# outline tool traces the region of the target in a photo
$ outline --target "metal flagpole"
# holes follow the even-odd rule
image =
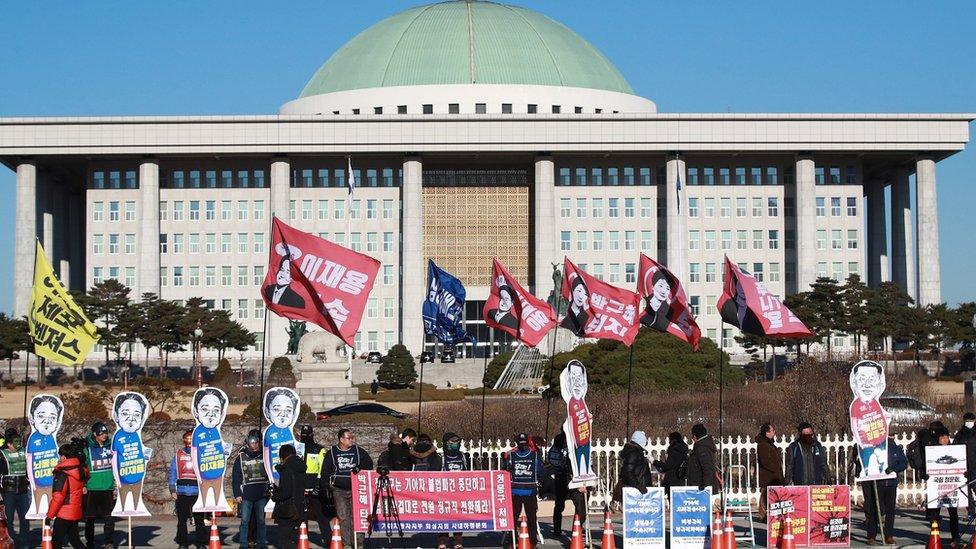
[[[624,440],[628,440],[630,433],[631,399],[632,377],[633,364],[634,347],[636,341],[630,345],[630,352],[628,372],[627,397],[626,412],[626,423]]]
[[[421,429],[421,412],[422,400],[423,384],[424,362],[422,357],[421,361],[420,376],[418,396],[417,428],[418,435]]]
[[[725,507],[725,496],[724,481],[725,477],[724,460],[725,460],[723,444],[724,432],[724,319],[721,323],[719,336],[720,340],[719,367],[720,388],[719,393],[719,438],[718,442],[720,462],[719,468],[722,481],[720,488],[721,494],[720,500],[723,511]]]
[[[487,374],[488,359],[491,349],[491,339],[490,334],[491,328],[488,328],[489,332],[489,346],[485,351],[482,384],[481,406],[480,435],[479,441],[483,441],[484,439],[485,418],[486,400],[486,385],[485,378]],[[479,454],[479,466],[481,461],[481,454]]]
[[[553,300],[555,302],[556,324],[550,333],[552,337],[549,372],[548,371],[546,392],[551,390],[553,370],[554,370],[554,358],[559,326],[560,322],[559,317],[560,301],[562,296],[561,291],[563,289],[554,287]],[[552,396],[542,392],[547,401],[547,408],[545,430],[545,440],[548,445],[549,442],[548,435],[551,410]],[[563,268],[563,277],[565,277],[565,262]]]
[[[258,396],[259,401],[264,399],[264,393],[265,369],[267,348],[269,343],[268,330],[269,314],[270,312],[267,306],[267,301],[263,299],[265,309],[264,314],[262,351],[260,369],[260,378],[259,383],[260,391]],[[269,259],[271,253],[274,253],[273,238],[273,226],[276,216],[276,212],[271,211],[271,221],[269,225],[269,232],[266,240],[269,244]],[[260,405],[257,417],[257,424],[259,431],[263,422],[263,415],[260,411]],[[286,247],[289,257],[289,269],[290,267],[290,251]]]
[[[35,348],[35,344],[33,336],[30,333],[30,318],[28,318],[28,337],[31,348],[26,350],[26,356],[24,380],[24,412],[23,427],[25,430],[27,426],[28,402],[29,361],[31,350]],[[35,236],[34,258],[32,274],[32,287],[36,276],[36,272],[37,250],[39,246],[39,242]]]
[[[29,365],[30,351],[26,351],[26,359],[24,379],[24,407],[23,428],[26,429],[27,423],[28,391]],[[34,340],[31,340],[32,345]]]
[[[351,164],[351,155],[347,155],[347,176],[349,188],[346,207],[346,233],[350,243],[350,249],[352,240],[351,231],[351,220],[352,202],[354,193],[355,181],[353,177],[353,172]],[[351,345],[347,355],[347,373],[349,381],[352,382],[353,378],[352,371],[352,354],[356,351]]]

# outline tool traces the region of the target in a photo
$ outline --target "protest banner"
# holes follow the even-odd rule
[[[710,535],[712,511],[711,488],[700,490],[690,487],[683,487],[673,486],[670,493],[670,520],[671,526],[670,549],[703,549],[710,545]]]
[[[395,495],[400,521],[404,532],[467,532],[508,531],[516,526],[512,514],[511,487],[509,473],[502,471],[394,472],[388,474],[390,487]],[[355,532],[366,532],[369,526],[369,517],[374,505],[378,475],[377,471],[362,471],[352,477],[353,507],[353,527]],[[374,532],[396,531],[395,524],[382,514],[382,505],[378,505],[377,521],[373,526]]]
[[[967,490],[959,488],[967,483],[966,476],[967,465],[966,452],[966,445],[947,445],[929,446],[925,448],[926,473],[930,476],[926,482],[926,491],[927,507],[932,509],[939,508],[955,508],[968,506],[968,499]]]
[[[809,521],[809,545],[814,546],[820,546],[849,547],[851,531],[851,506],[850,487],[846,485],[833,485],[829,486],[810,486]]]
[[[660,487],[650,487],[643,495],[636,488],[624,487],[623,492],[623,549],[644,548],[658,548],[663,549],[665,545],[665,531],[664,512],[665,508],[664,489]]]
[[[792,530],[795,546],[809,546],[809,507],[810,491],[809,486],[772,486],[767,488],[768,523],[767,536],[767,547],[778,547],[782,525],[788,515],[792,519]]]

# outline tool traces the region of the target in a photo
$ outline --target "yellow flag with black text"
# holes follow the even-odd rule
[[[54,273],[39,242],[37,242],[31,303],[28,319],[29,332],[35,346],[34,352],[39,356],[64,365],[82,364],[98,339],[96,327],[86,316]]]

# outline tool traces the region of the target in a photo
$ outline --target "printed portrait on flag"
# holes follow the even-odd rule
[[[561,327],[569,330],[578,337],[585,337],[585,328],[589,321],[590,316],[589,311],[589,305],[590,295],[582,276],[579,273],[575,272],[568,273],[564,283],[569,285],[569,294],[567,297],[569,304],[566,315],[560,324]]]
[[[311,322],[340,337],[348,345],[353,346],[367,300],[380,265],[377,260],[289,226],[276,217],[273,221],[271,246],[267,271],[261,293],[269,310],[280,316],[294,320]]]
[[[192,461],[199,485],[198,497],[193,506],[193,512],[212,512],[231,511],[224,493],[223,482],[227,458],[232,448],[231,444],[227,443],[222,439],[221,428],[226,415],[228,400],[227,395],[220,389],[213,387],[202,387],[195,391],[192,402],[191,410],[197,424],[192,433],[191,452]]]
[[[615,287],[587,274],[565,257],[562,294],[569,302],[567,313],[560,326],[570,330],[579,337],[619,340],[629,346],[633,343],[638,331],[637,315],[640,304],[640,298],[635,292]]]
[[[509,334],[528,346],[535,347],[555,325],[555,314],[551,305],[527,292],[496,258],[493,262],[493,273],[489,296],[484,305],[483,312],[486,325]]]
[[[594,485],[598,477],[592,469],[591,457],[592,429],[592,416],[585,401],[588,385],[586,370],[579,360],[571,360],[560,374],[560,388],[561,394],[567,405],[567,418],[563,427],[566,436],[568,453],[571,459],[572,479],[569,484],[569,488]]]
[[[144,446],[141,431],[150,413],[148,400],[142,394],[134,392],[121,392],[114,399],[112,417],[118,427],[112,439],[113,470],[119,494],[111,515],[116,517],[151,516],[142,499],[143,485],[148,463],[152,455],[152,449]]]
[[[885,373],[881,364],[868,360],[857,362],[852,368],[849,379],[854,398],[849,408],[852,433],[858,446],[862,469],[857,482],[893,478],[897,475],[885,472],[888,468],[888,457],[887,450],[889,419],[879,401],[886,387]]]
[[[292,389],[284,387],[274,387],[265,392],[263,403],[263,414],[269,424],[263,434],[263,447],[264,465],[270,479],[277,483],[280,475],[274,466],[278,463],[278,457],[281,446],[288,444],[298,447],[292,430],[297,421],[300,410],[300,399],[298,394]]]
[[[769,292],[765,285],[750,274],[733,263],[726,256],[723,283],[723,292],[717,304],[720,315],[724,322],[738,327],[742,332],[763,337],[802,338],[813,336],[811,331],[776,296]]]
[[[45,519],[53,491],[53,471],[59,460],[57,435],[62,425],[64,409],[62,401],[56,396],[48,394],[41,394],[32,398],[28,410],[28,418],[31,428],[31,432],[27,439],[26,454],[28,480],[31,487],[32,497],[26,517],[33,520]]]
[[[638,281],[638,292],[644,300],[644,310],[640,320],[642,324],[655,330],[668,333],[692,345],[694,350],[699,350],[701,331],[691,314],[684,291],[676,277],[666,268],[641,253],[640,260],[640,269]]]

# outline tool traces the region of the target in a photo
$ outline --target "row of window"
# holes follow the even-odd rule
[[[159,201],[159,215],[161,222],[170,219],[174,221],[197,221],[201,220],[212,221],[218,220],[218,201],[219,203],[219,221],[246,221],[250,218],[255,221],[261,221],[265,219],[265,200],[239,200],[235,201],[229,200],[187,200],[173,200],[171,209],[168,201]]]
[[[474,114],[487,114],[487,103],[474,103]],[[460,114],[460,103],[449,103],[447,106],[447,114]],[[435,114],[435,104],[421,104],[421,114]],[[501,103],[501,114],[513,114],[513,103]],[[526,104],[526,113],[531,114],[539,114],[539,104]],[[559,114],[563,113],[561,105],[549,105],[551,114]],[[408,105],[397,105],[397,114],[409,114]],[[384,106],[374,106],[372,109],[373,114],[379,115],[384,114]],[[584,107],[580,106],[574,106],[572,111],[576,114],[584,114]],[[360,115],[362,111],[360,108],[352,108],[351,114],[356,115]],[[593,112],[599,114],[603,112],[603,108],[595,108]],[[338,110],[333,110],[331,114],[338,115],[342,113]],[[611,111],[616,114],[619,111]]]
[[[106,218],[106,204],[107,206],[108,221],[120,221],[123,217],[123,212],[125,221],[136,221],[136,201],[110,201],[106,202],[100,201],[94,201],[92,204],[92,217],[93,221],[104,221]]]
[[[218,233],[161,233],[159,239],[159,250],[161,254],[169,253],[178,254],[189,253],[194,254],[199,253],[218,254]],[[236,233],[236,248],[235,244],[235,233],[219,233],[219,253],[252,253],[259,254],[265,252],[265,233]],[[395,252],[394,232],[354,232],[349,234],[349,247],[354,251],[377,252]],[[321,231],[318,236],[331,241],[341,246],[346,246],[347,233],[341,232],[330,233]],[[93,239],[93,252],[98,254],[103,252],[103,234],[94,234]],[[109,234],[109,253],[118,253],[119,235]],[[135,235],[125,235],[126,253],[135,253]],[[132,252],[128,250],[131,236]]]
[[[298,168],[292,170],[291,175],[290,186],[294,188],[347,188],[348,169],[344,168]],[[352,179],[354,187],[399,187],[402,180],[402,169],[385,168],[381,169],[369,168],[365,169],[353,168],[352,173]]]
[[[830,217],[841,217],[842,213],[842,197],[830,197]],[[857,205],[858,201],[857,197],[846,197],[846,213],[847,217],[857,217]],[[816,213],[816,217],[826,217],[827,197],[816,197],[815,201]]]
[[[733,231],[735,235],[735,250],[760,250],[764,249],[775,250],[780,249],[780,239],[781,231],[776,229],[768,230],[707,230],[703,231],[695,230],[690,230],[688,240],[688,250],[692,251],[720,249],[726,251],[733,249]],[[795,232],[791,230],[784,230],[784,245],[786,249],[796,249]],[[702,237],[704,233],[704,248],[702,248]]]
[[[590,216],[594,218],[603,218],[605,211],[608,218],[621,218],[621,198],[575,198],[575,211],[573,207],[573,198],[560,198],[560,217],[581,219]],[[623,218],[634,218],[636,211],[635,206],[638,202],[638,198],[622,198],[623,210]],[[652,209],[652,203],[651,198],[639,198],[640,210],[640,218],[650,218],[657,214]],[[606,202],[606,209],[603,207]]]
[[[757,167],[702,167],[694,166],[687,168],[687,185],[767,185],[792,184],[794,180],[794,171],[792,167],[788,167],[783,170],[782,182],[779,176],[780,170],[777,166]],[[837,166],[815,166],[815,184],[820,185],[858,184],[859,180],[857,166],[849,165],[844,168]]]
[[[109,170],[111,171],[96,170],[91,173],[91,179],[89,184],[89,188],[94,189],[138,189],[138,174],[136,170]]]
[[[395,208],[395,200],[386,198],[381,201],[377,199],[353,199],[349,202],[345,199],[338,199],[332,200],[332,207],[330,211],[330,201],[325,199],[315,200],[290,200],[289,219],[293,221],[299,218],[306,221],[314,219],[325,220],[330,219],[330,212],[334,220],[342,220],[346,218],[347,212],[350,219],[356,220],[361,219],[378,219],[381,213],[384,220],[392,220],[398,212]],[[378,208],[382,205],[382,211]]]
[[[162,287],[202,286],[211,287],[217,285],[218,279],[221,286],[246,286],[250,285],[259,286],[264,281],[264,266],[255,266],[251,269],[247,266],[220,266],[218,271],[218,266],[161,266],[160,271],[160,283]],[[395,265],[382,265],[380,280],[385,287],[394,285]],[[93,275],[97,282],[101,280],[106,268],[96,266]],[[118,267],[107,267],[109,278],[119,278],[111,273],[119,274]],[[135,267],[126,267],[126,271],[132,268],[132,279],[134,285]]]
[[[745,218],[750,214],[755,218],[766,216],[779,217],[779,197],[754,197],[750,199],[738,196],[735,200],[735,218]],[[732,198],[707,198],[688,197],[688,215],[692,218],[697,218],[701,212],[703,217],[710,218],[715,217],[716,207],[716,201],[719,207],[719,217],[724,218],[732,218]],[[784,198],[784,216],[790,217],[795,215],[794,202],[792,198]],[[751,213],[749,206],[751,201]]]
[[[582,167],[571,168],[567,167],[559,167],[556,186],[649,186],[655,184],[665,184],[665,173],[664,168],[659,168],[655,171],[650,167],[639,167],[625,166],[623,167],[594,167],[590,168]]]
[[[268,183],[264,169],[240,169],[236,170],[228,169],[218,170],[214,169],[206,170],[194,169],[184,170],[171,170],[167,175],[162,175],[160,183],[161,188],[192,189],[204,188],[209,189],[222,188],[226,189],[235,188],[266,188]]]
[[[560,231],[560,251],[586,251],[590,248],[594,251],[601,251],[605,249],[609,251],[636,251],[636,240],[638,231],[604,231],[574,231]],[[655,251],[657,243],[653,239],[652,231],[644,230],[640,232],[640,251]]]

